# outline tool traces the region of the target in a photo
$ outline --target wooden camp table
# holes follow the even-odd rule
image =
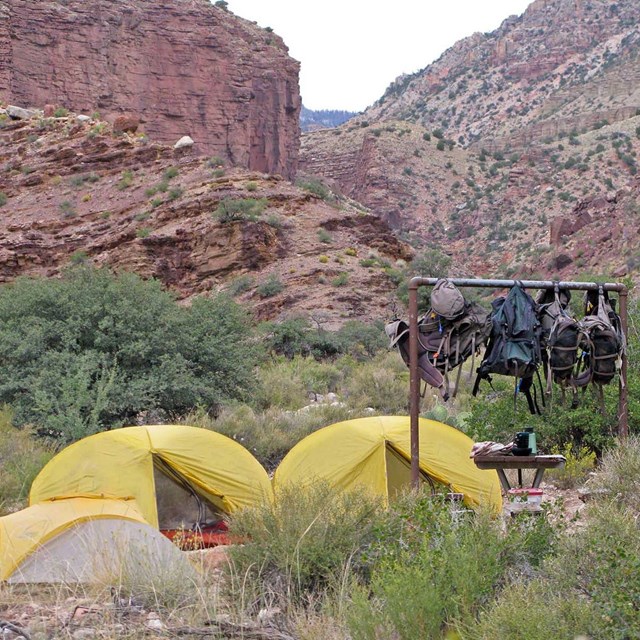
[[[479,469],[496,469],[499,479],[505,494],[512,488],[505,473],[506,469],[518,469],[518,484],[522,488],[522,469],[536,469],[532,487],[536,488],[540,485],[545,469],[554,468],[563,468],[566,462],[566,458],[561,455],[544,455],[526,456],[504,455],[481,455],[473,457],[473,461]]]

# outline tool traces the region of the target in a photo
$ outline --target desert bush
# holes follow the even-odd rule
[[[640,439],[637,435],[629,437],[626,441],[621,441],[606,451],[603,456],[597,474],[589,484],[593,487],[602,491],[607,495],[625,505],[636,514],[640,514]]]
[[[253,221],[257,220],[268,204],[268,200],[265,198],[256,199],[252,198],[225,198],[219,204],[213,215],[220,221],[224,223],[245,220]]]
[[[120,190],[124,190],[130,187],[133,183],[133,172],[130,170],[125,170],[122,174],[121,178],[116,186]]]
[[[394,353],[386,353],[376,356],[371,360],[352,370],[345,384],[349,403],[351,406],[363,408],[368,407],[387,415],[406,414],[408,410],[408,370],[400,358]]]
[[[349,274],[346,272],[340,272],[336,277],[331,280],[332,286],[337,287],[345,286],[349,280]]]
[[[558,549],[557,557],[550,561],[545,575],[558,593],[580,593],[595,608],[601,621],[602,630],[597,633],[590,630],[594,637],[604,640],[640,637],[640,610],[636,605],[640,600],[640,537],[638,533],[637,514],[627,508],[624,503],[605,500],[600,500],[589,509],[585,528],[574,535],[565,537]]]
[[[296,181],[297,186],[323,200],[328,200],[333,199],[333,195],[329,188],[324,183],[317,179],[309,179]]]
[[[514,378],[494,375],[491,389],[486,385],[481,385],[481,392],[486,389],[490,390],[490,395],[482,393],[471,403],[471,411],[464,430],[474,441],[493,440],[500,442],[510,442],[516,432],[527,426],[533,426],[538,436],[538,447],[540,451],[548,453],[555,449],[563,450],[568,443],[570,447],[578,451],[582,448],[595,452],[597,456],[612,443],[617,430],[616,410],[617,390],[611,385],[605,391],[607,410],[605,416],[601,413],[596,395],[589,390],[587,394],[580,397],[580,405],[576,408],[564,406],[557,400],[540,415],[530,415],[524,395],[519,393],[514,407]],[[538,401],[541,394],[538,389]]]
[[[270,274],[267,279],[256,288],[256,291],[261,298],[273,297],[284,290],[285,286],[275,274]]]
[[[246,540],[245,544],[231,548],[233,567],[229,582],[232,598],[239,601],[241,591],[245,602],[249,602],[254,612],[267,604],[276,604],[285,610],[293,605],[312,604],[327,590],[339,582],[350,560],[366,543],[380,509],[379,501],[362,493],[338,493],[322,482],[316,482],[310,487],[286,486],[279,490],[273,503],[242,511],[233,518],[231,533]],[[252,596],[247,599],[247,590]]]
[[[578,637],[593,638],[600,636],[593,634],[601,625],[601,618],[594,606],[575,591],[558,593],[546,580],[537,579],[530,582],[511,582],[503,589],[492,605],[482,612],[478,623],[464,629],[461,636],[466,640],[494,640],[498,629],[501,640],[573,640]]]
[[[555,447],[552,451],[553,454],[561,454],[566,458],[566,462],[563,468],[549,470],[547,476],[547,481],[550,481],[560,488],[565,489],[577,487],[586,481],[589,474],[595,468],[596,460],[596,454],[585,447],[575,450],[571,443],[566,443],[564,448]]]
[[[237,277],[230,281],[226,289],[226,292],[233,297],[235,297],[245,292],[250,290],[254,283],[254,278],[248,274],[244,274]]]
[[[499,521],[484,513],[454,514],[442,495],[433,496],[424,493],[404,496],[374,528],[373,542],[369,546],[363,559],[370,561],[371,579],[355,591],[348,617],[353,640],[373,640],[384,637],[440,639],[462,625],[473,623],[481,608],[487,605],[515,566],[537,566],[552,547],[552,531],[544,517],[524,520],[504,533]]]
[[[182,413],[199,404],[212,409],[229,398],[244,398],[255,381],[253,367],[261,351],[252,339],[252,329],[245,312],[228,297],[197,298],[189,308],[177,305],[172,294],[165,292],[157,281],[145,281],[132,274],[113,275],[108,271],[79,266],[70,270],[59,280],[21,278],[0,288],[0,353],[3,363],[0,373],[0,400],[14,407],[16,425],[34,424],[43,432],[54,434],[68,441],[105,429],[132,422],[139,411],[160,408],[171,413]]]

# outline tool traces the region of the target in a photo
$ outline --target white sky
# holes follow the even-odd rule
[[[399,75],[416,71],[428,65],[457,41],[476,32],[494,31],[508,15],[521,15],[532,0],[371,0],[326,0],[310,3],[298,0],[228,0],[228,8],[234,13],[263,27],[272,27],[277,34],[282,36],[290,51],[290,55],[301,62],[300,83],[303,104],[310,109],[335,109],[361,111],[381,97],[388,85]]]

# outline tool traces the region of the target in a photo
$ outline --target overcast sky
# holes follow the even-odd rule
[[[361,111],[381,97],[388,85],[399,75],[416,71],[428,65],[458,40],[477,32],[494,31],[508,15],[521,15],[532,0],[385,0],[326,0],[310,3],[299,0],[228,0],[228,7],[235,14],[266,27],[270,27],[284,39],[293,57],[301,62],[300,83],[303,104],[310,109],[337,109]]]

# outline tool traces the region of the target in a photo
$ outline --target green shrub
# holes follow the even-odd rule
[[[296,182],[297,186],[325,201],[333,198],[333,194],[330,190],[324,183],[317,179],[309,179],[305,180],[300,180]]]
[[[235,297],[251,289],[254,283],[254,278],[248,274],[244,274],[237,277],[230,281],[226,288],[226,292],[233,297]]]
[[[256,288],[258,295],[262,298],[268,298],[276,295],[284,290],[285,286],[275,274],[271,274],[267,279]]]
[[[498,629],[500,640],[574,640],[580,637],[589,638],[603,637],[596,632],[602,627],[602,619],[595,607],[575,591],[558,593],[546,580],[536,579],[530,582],[510,582],[499,595],[491,606],[482,612],[478,623],[466,628],[463,634],[464,640],[494,640]]]
[[[329,262],[329,257],[326,255],[320,255],[319,258],[319,262],[323,264],[325,264]]]
[[[374,530],[374,538],[362,560],[368,564],[371,578],[364,588],[355,592],[349,614],[349,625],[354,640],[375,640],[383,638],[415,639],[439,639],[447,636],[447,632],[471,623],[515,567],[537,566],[551,549],[551,530],[544,517],[522,520],[503,534],[500,521],[485,514],[454,514],[443,496],[421,493],[403,496]]]
[[[444,151],[445,149],[445,144],[443,140],[439,140],[436,146],[436,148],[440,151]]]
[[[598,639],[640,637],[640,609],[632,603],[640,602],[640,539],[637,522],[638,512],[627,508],[624,502],[611,502],[600,500],[588,510],[586,527],[573,536],[566,536],[559,547],[556,558],[550,563],[545,574],[557,593],[580,593],[599,614],[603,631],[593,635]]]
[[[329,232],[326,229],[320,228],[317,233],[318,237],[318,240],[323,243],[328,244],[332,243],[332,238]]]
[[[148,227],[141,227],[136,230],[136,237],[142,239],[146,238],[150,236],[152,230]]]
[[[169,181],[175,177],[179,174],[179,171],[177,167],[172,166],[166,169],[163,174],[163,178],[165,181]]]
[[[63,107],[60,107],[56,108],[53,114],[54,117],[59,118],[65,117],[68,116],[69,111],[65,108]]]
[[[22,278],[0,288],[0,401],[14,407],[16,425],[34,424],[44,433],[52,433],[67,441],[104,429],[132,423],[139,412],[156,408],[175,414],[184,413],[199,404],[212,410],[230,398],[244,399],[255,382],[254,366],[260,353],[245,312],[228,297],[196,298],[190,307],[182,307],[155,281],[145,281],[135,275],[124,273],[114,276],[107,271],[83,266],[69,270],[60,281]]]
[[[224,159],[219,156],[213,156],[206,163],[208,167],[213,168],[218,168],[222,167],[226,164],[225,163]]]
[[[383,353],[353,370],[346,382],[349,403],[353,406],[362,408],[369,407],[383,414],[390,415],[399,415],[406,414],[408,410],[408,370],[396,353]]]
[[[121,178],[117,184],[117,188],[120,190],[124,190],[130,187],[133,183],[133,172],[130,170],[125,170],[122,174]]]
[[[596,489],[603,491],[607,495],[618,500],[622,504],[627,505],[632,512],[640,515],[640,494],[638,490],[640,483],[640,439],[639,435],[632,435],[625,441],[621,441],[606,450],[604,454],[596,476],[589,484]]]
[[[180,186],[169,190],[168,200],[171,201],[175,200],[179,198],[183,195],[183,190]]]
[[[60,210],[65,218],[75,217],[77,214],[74,206],[72,202],[66,200],[61,202],[59,206]]]
[[[4,206],[7,203],[8,199],[7,195],[3,192],[0,191],[0,207]]]
[[[212,419],[204,410],[196,410],[185,416],[183,420],[185,424],[200,426],[212,429],[242,443],[265,467],[268,471],[274,471],[286,453],[296,444],[312,432],[331,424],[356,417],[359,415],[344,407],[321,403],[306,411],[284,410],[277,407],[270,406],[262,410],[244,404],[226,406],[218,414],[218,418]],[[269,374],[262,378],[259,399],[263,405],[270,400],[276,401],[282,392],[278,389],[279,381],[276,377],[281,372],[275,372],[272,378]],[[296,402],[292,402],[293,396],[286,399],[291,406],[303,406],[309,403],[308,399],[303,400],[297,378],[292,380],[286,379],[283,386],[295,394]]]
[[[331,282],[332,286],[337,287],[345,286],[349,280],[349,274],[346,272],[340,272],[339,275],[332,279]]]
[[[250,192],[255,192],[258,188],[258,187],[257,183],[253,181],[248,181],[250,182],[245,183],[245,189]]]
[[[220,222],[224,223],[245,220],[256,221],[269,203],[265,197],[260,199],[246,198],[238,199],[226,198],[219,203],[214,215]]]
[[[552,451],[553,454],[561,454],[567,459],[564,468],[554,469],[549,469],[546,481],[550,481],[560,488],[565,489],[574,488],[584,483],[590,473],[594,470],[596,462],[596,454],[585,447],[582,447],[576,451],[571,443],[566,443],[564,449],[556,447]]]

